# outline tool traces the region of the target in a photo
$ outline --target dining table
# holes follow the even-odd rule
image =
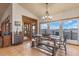
[[[44,36],[41,34],[37,34],[35,35],[34,35],[37,45],[37,47],[41,45],[43,45],[47,47],[51,47],[52,49],[52,53],[51,51],[52,55],[53,57],[55,55],[58,48],[57,45],[58,40],[60,42],[61,39],[60,38],[62,37],[54,35]]]

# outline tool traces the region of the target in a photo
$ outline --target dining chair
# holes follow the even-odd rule
[[[67,35],[62,36],[64,37],[64,39],[59,41],[59,42],[56,44],[60,46],[59,47],[61,50],[63,46],[65,53],[66,56],[67,54]]]

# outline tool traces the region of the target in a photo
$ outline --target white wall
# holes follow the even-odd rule
[[[17,28],[14,23],[15,21],[19,21],[21,24],[21,26],[19,26],[19,31],[22,31],[22,15],[30,17],[35,19],[39,19],[37,17],[27,10],[23,8],[23,7],[18,4],[16,4],[16,3],[12,5],[12,33],[13,31],[12,35],[14,35],[14,33],[17,29]],[[14,36],[12,36],[12,43],[14,43]]]

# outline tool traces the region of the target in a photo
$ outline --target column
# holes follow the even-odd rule
[[[60,35],[62,41],[63,39],[63,29],[62,24],[63,26],[62,21],[61,19],[60,22],[60,29],[59,31]]]
[[[48,27],[47,34],[50,34],[50,22],[47,23]]]
[[[37,33],[39,34],[40,27],[39,18],[37,21]]]
[[[77,24],[78,30],[78,42],[79,40],[79,17],[77,21],[78,22],[78,26]]]

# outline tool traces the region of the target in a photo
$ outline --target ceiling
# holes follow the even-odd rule
[[[8,8],[9,4],[10,3],[0,3],[0,18],[1,18],[7,8]]]
[[[48,6],[48,10],[50,15],[54,15],[54,14],[63,12],[64,11],[73,9],[78,8],[79,8],[79,3],[49,3]],[[20,5],[26,9],[28,10],[35,15],[40,18],[41,17],[45,15],[46,8],[44,7],[46,6],[45,3],[22,3],[18,4]]]

